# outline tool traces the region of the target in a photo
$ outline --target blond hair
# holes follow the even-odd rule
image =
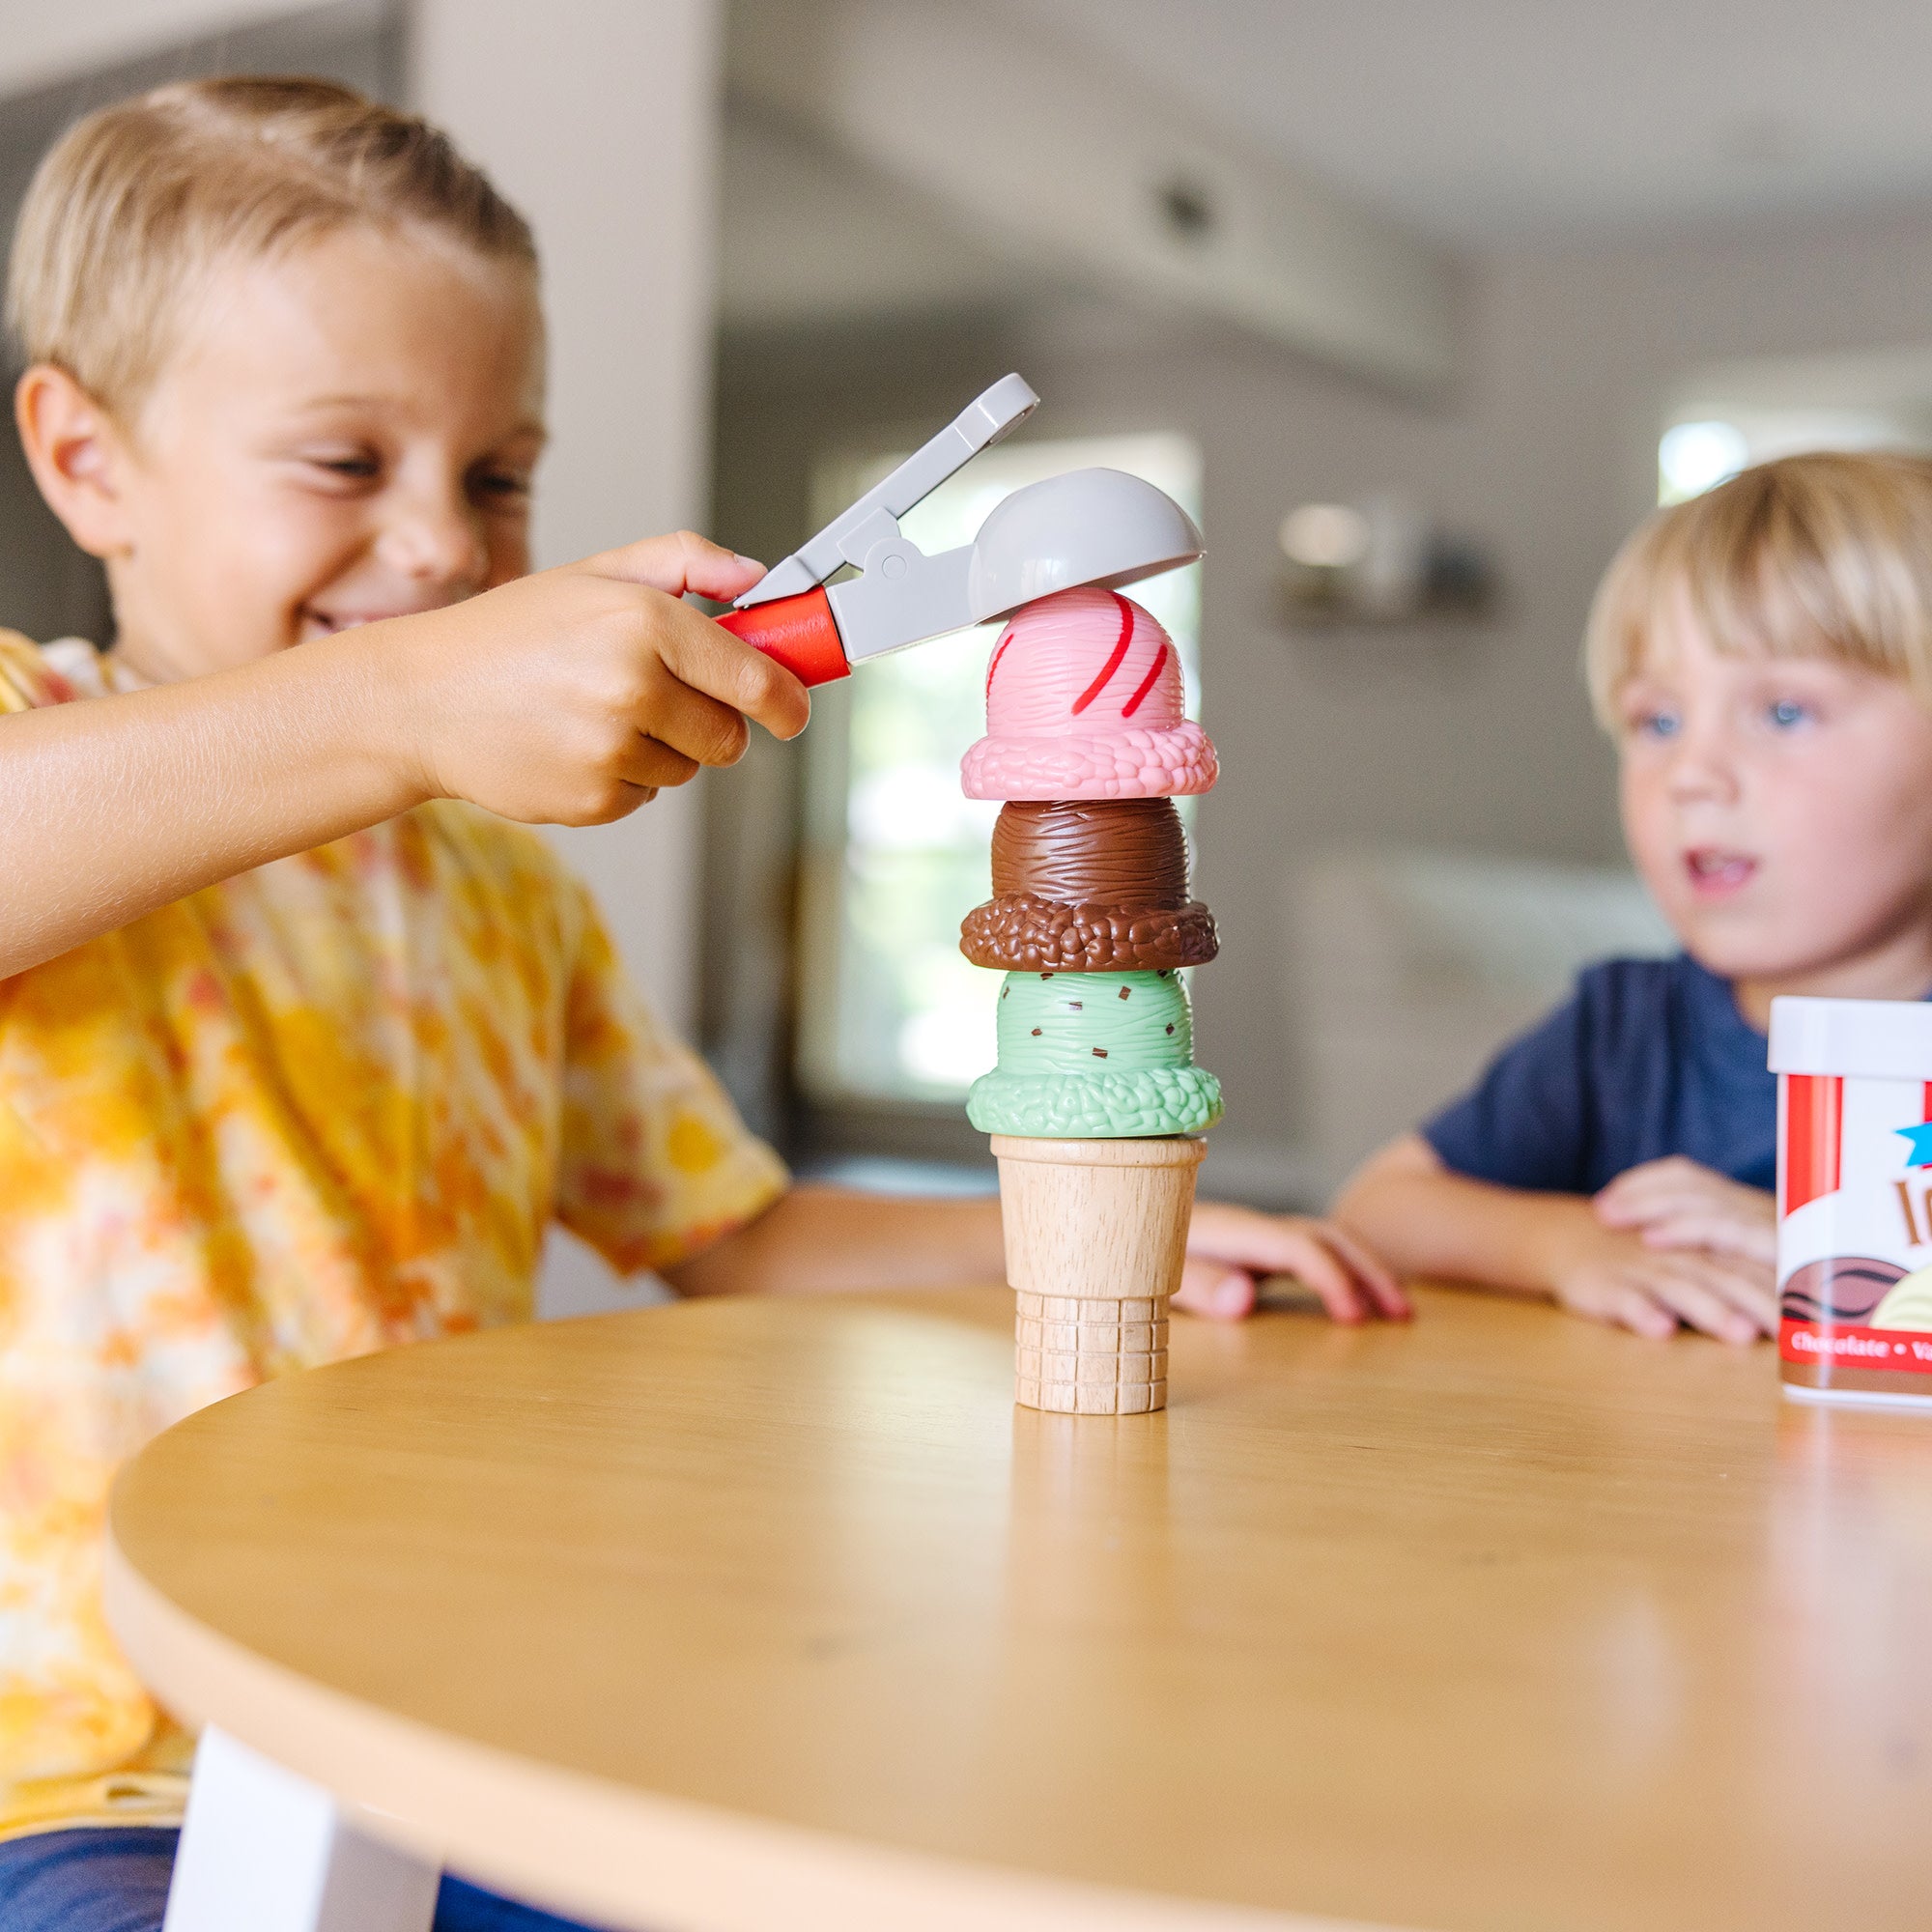
[[[1900,679],[1932,704],[1932,462],[1898,454],[1821,452],[1781,458],[1747,469],[1703,495],[1655,513],[1626,541],[1598,588],[1588,622],[1583,662],[1594,709],[1607,728],[1619,692],[1639,668],[1650,640],[1680,612],[1686,613],[1714,650],[1729,656],[1833,657]]]
[[[134,409],[176,346],[184,310],[219,269],[291,250],[331,230],[358,223],[422,233],[455,242],[480,256],[535,270],[536,251],[527,223],[442,132],[422,121],[323,79],[248,76],[167,85],[88,115],[71,127],[41,160],[20,211],[9,266],[6,317],[26,360],[62,366],[100,403],[122,414]]]

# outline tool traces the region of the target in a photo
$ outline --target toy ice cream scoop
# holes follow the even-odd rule
[[[1123,586],[1200,556],[1201,534],[1179,505],[1143,479],[1104,468],[1070,471],[1015,491],[995,507],[972,543],[930,556],[903,536],[897,520],[980,451],[998,441],[1030,414],[1039,399],[1018,375],[1008,375],[981,394],[952,423],[741,597],[719,622],[813,685],[845,676],[855,662],[1004,616],[1035,599],[1076,585]],[[859,574],[828,586],[828,580],[848,565]]]
[[[1780,1377],[1789,1397],[1873,1403],[1932,1403],[1932,1004],[1782,997],[1772,1002],[1770,1066],[1778,1076],[1777,1271],[1780,1296]]]
[[[1166,1406],[1167,1309],[1181,1271],[1204,1130],[1221,1115],[1219,1082],[1193,1063],[1191,1011],[1178,969],[1212,958],[1216,943],[1211,913],[1189,894],[1186,844],[1172,798],[1208,789],[1218,772],[1211,743],[1182,713],[1182,678],[1171,639],[1147,611],[1116,590],[1087,585],[1047,595],[1019,609],[993,643],[986,681],[987,730],[961,763],[967,795],[1007,800],[994,833],[992,898],[965,918],[961,950],[978,964],[1008,969],[999,996],[997,1066],[971,1089],[968,1117],[988,1134],[999,1165],[1008,1271],[1016,1298],[1016,1397],[1023,1406],[1090,1414],[1151,1413]]]
[[[1192,1063],[1192,1028],[1186,994],[1175,972],[1012,973],[1002,987],[997,1021],[998,1065],[975,1083],[968,1100],[968,1117],[980,1130],[1009,1134],[1087,1138],[1170,1135],[1201,1131],[1220,1117],[1219,1082]]]
[[[1188,895],[1185,835],[1170,799],[1020,802],[1006,804],[995,826],[992,849],[993,898],[969,914],[962,924],[961,951],[977,965],[1016,971],[1133,969],[1158,971],[1202,964],[1215,957],[1217,940],[1212,914]]]
[[[962,766],[962,786],[969,798],[1009,800],[1163,798],[1206,792],[1216,779],[1215,753],[1200,725],[1182,717],[1182,683],[1179,658],[1164,629],[1144,608],[1116,592],[1089,586],[1069,590],[1033,602],[1011,618],[994,645],[986,685],[987,733],[969,750]]]

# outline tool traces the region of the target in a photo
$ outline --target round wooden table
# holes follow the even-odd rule
[[[991,1291],[700,1303],[419,1346],[291,1378],[213,1406],[163,1435],[124,1472],[113,1502],[109,1608],[129,1653],[163,1699],[352,1801],[381,1807],[405,1843],[554,1908],[660,1932],[1358,1924],[1462,1932],[1715,1932],[1932,1924],[1932,1416],[1781,1405],[1771,1350],[1644,1341],[1498,1298],[1425,1292],[1414,1325],[1346,1330],[1293,1313],[1228,1327],[1176,1321],[1170,1409],[1122,1420],[1041,1415],[1010,1405],[1010,1299]]]

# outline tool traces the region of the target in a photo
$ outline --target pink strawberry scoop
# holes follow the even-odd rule
[[[1182,681],[1178,656],[1164,629],[1145,609],[1116,592],[1089,586],[1062,591],[1023,607],[1007,625],[994,646],[986,680],[987,732],[962,760],[962,785],[967,797],[1009,801],[1087,800],[1184,796],[1207,792],[1217,780],[1216,753],[1199,724],[1182,718]]]

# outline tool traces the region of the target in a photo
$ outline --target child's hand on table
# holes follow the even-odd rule
[[[1684,1326],[1730,1343],[1748,1344],[1776,1330],[1778,1317],[1773,1264],[1759,1257],[1691,1245],[1675,1247],[1648,1244],[1644,1236],[1630,1229],[1586,1225],[1581,1236],[1569,1244],[1553,1272],[1551,1291],[1558,1303],[1569,1311],[1662,1340]]]
[[[1595,1215],[1605,1228],[1634,1232],[1650,1248],[1711,1250],[1774,1264],[1776,1250],[1776,1208],[1772,1194],[1739,1182],[1680,1155],[1645,1162],[1620,1175],[1594,1197]]]
[[[1643,1163],[1617,1177],[1594,1197],[1591,1208],[1604,1236],[1601,1243],[1584,1243],[1556,1285],[1556,1298],[1567,1307],[1650,1335],[1668,1335],[1681,1324],[1730,1342],[1748,1342],[1776,1331],[1776,1212],[1773,1198],[1680,1155]]]
[[[1227,1204],[1199,1202],[1194,1208],[1181,1285],[1173,1305],[1197,1316],[1232,1321],[1248,1316],[1256,1305],[1258,1277],[1273,1274],[1294,1275],[1318,1295],[1332,1318],[1347,1323],[1378,1316],[1406,1320],[1411,1309],[1396,1278],[1368,1248],[1330,1223],[1302,1216],[1270,1214]]]

